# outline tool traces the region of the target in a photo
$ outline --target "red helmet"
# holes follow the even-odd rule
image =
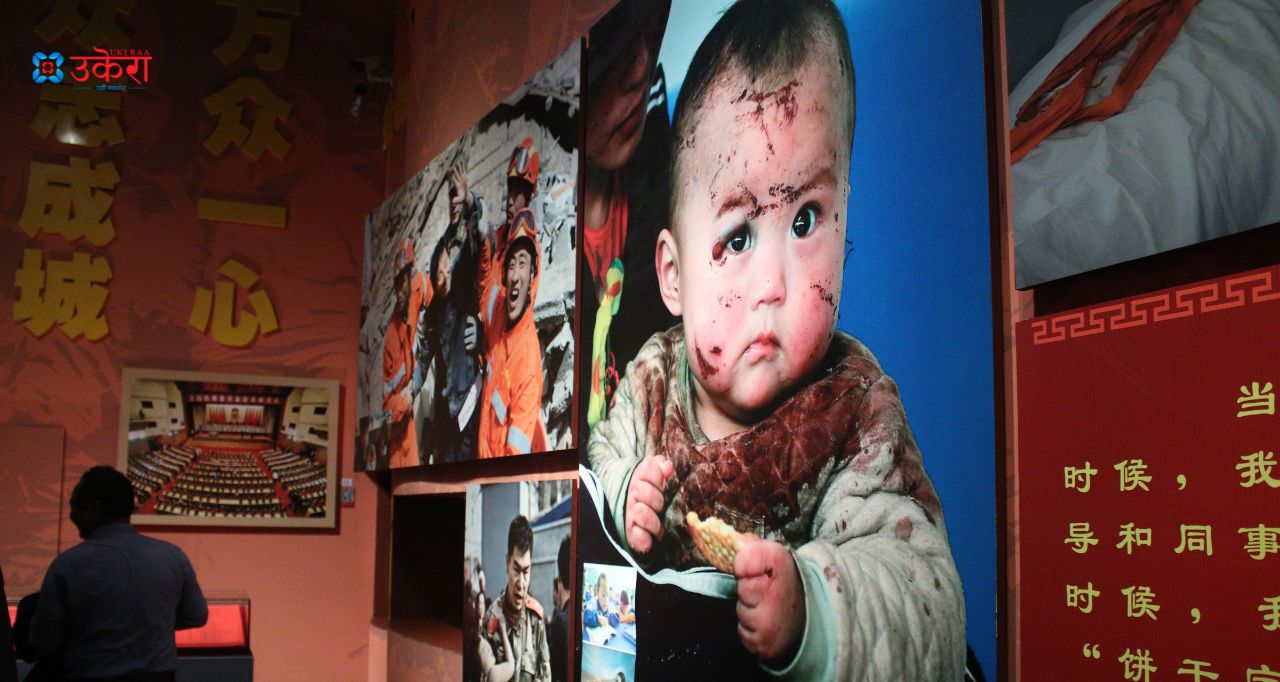
[[[407,238],[403,238],[401,243],[395,254],[393,274],[397,275],[404,270],[409,268],[413,268],[415,264],[415,253],[413,243]]]
[[[536,188],[539,171],[539,156],[530,137],[526,137],[513,151],[507,174],[508,178],[519,178],[529,183],[532,190]]]

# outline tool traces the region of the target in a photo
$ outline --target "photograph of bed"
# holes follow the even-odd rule
[[[1036,93],[1064,59],[1078,58],[1091,44],[1107,42],[1107,26],[1127,26],[1132,38],[1109,39],[1123,46],[1098,62],[1082,106],[1094,105],[1129,75],[1121,72],[1136,50],[1135,65],[1158,31],[1173,36],[1123,108],[1106,119],[1062,126],[1019,154],[1015,148],[1011,173],[1017,287],[1022,288],[1267,225],[1280,221],[1280,3],[1275,0],[1067,0],[1051,3],[1028,0],[1006,0],[1006,40],[1010,86],[1009,113],[1011,125],[1054,103],[1058,90],[1036,98]]]

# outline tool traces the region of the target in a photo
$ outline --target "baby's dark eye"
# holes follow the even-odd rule
[[[815,227],[818,215],[818,207],[812,203],[804,205],[798,212],[793,220],[791,231],[794,236],[798,238],[803,238],[810,234]]]
[[[749,229],[744,226],[729,234],[725,242],[726,247],[733,253],[742,253],[751,247],[751,237]]]

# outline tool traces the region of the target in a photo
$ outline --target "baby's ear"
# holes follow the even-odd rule
[[[655,263],[660,292],[664,303],[672,315],[678,317],[682,314],[679,292],[680,288],[678,244],[670,229],[663,229],[659,236],[655,252]]]

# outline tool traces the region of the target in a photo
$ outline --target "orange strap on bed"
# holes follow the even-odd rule
[[[1058,130],[1080,122],[1104,120],[1123,110],[1134,93],[1143,83],[1174,39],[1188,16],[1199,0],[1121,0],[1057,66],[1018,112],[1015,125],[1010,134],[1011,163],[1017,163],[1042,140]],[[1118,75],[1110,93],[1100,101],[1090,106],[1083,106],[1099,66],[1119,51],[1144,29],[1147,29]]]

